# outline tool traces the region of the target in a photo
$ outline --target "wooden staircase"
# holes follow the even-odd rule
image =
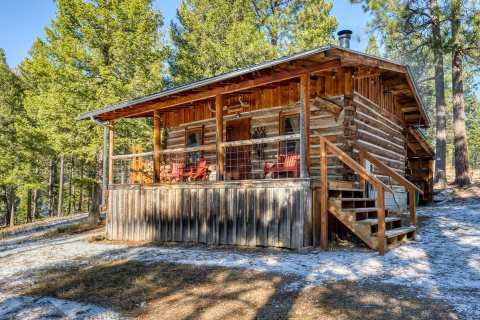
[[[328,211],[334,216],[371,249],[378,250],[379,248],[378,242],[381,241],[377,236],[379,223],[378,214],[379,209],[376,204],[376,199],[367,197],[365,190],[360,187],[355,187],[352,182],[341,181],[341,183],[337,182],[329,182],[329,192]],[[402,226],[402,220],[399,216],[394,216],[389,210],[385,209],[385,229],[384,242],[383,246],[386,248],[404,241],[415,237],[416,226]]]
[[[321,188],[320,211],[320,222],[321,248],[328,249],[328,211],[334,216],[369,247],[378,251],[382,256],[388,247],[408,239],[414,239],[416,234],[416,192],[423,194],[421,190],[409,181],[388,167],[364,149],[360,149],[360,162],[354,160],[344,152],[325,138],[320,135],[320,184]],[[408,191],[410,215],[409,225],[403,226],[402,219],[385,209],[385,192],[393,193],[390,187],[386,185],[374,175],[365,169],[364,163],[367,159],[383,176],[388,176]],[[328,155],[333,155],[351,169],[358,181],[354,182],[343,181],[339,182],[328,182],[328,174],[327,159]],[[369,198],[366,189],[367,183],[376,190],[376,198]]]

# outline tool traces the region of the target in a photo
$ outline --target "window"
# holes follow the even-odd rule
[[[299,127],[300,123],[299,118],[299,113],[293,114],[280,114],[280,135],[284,135],[293,134],[299,133]],[[280,144],[280,153],[288,153],[286,154],[295,153],[299,154],[299,144],[297,140],[290,141],[285,141]]]
[[[185,134],[185,146],[186,148],[199,146],[204,144],[203,143],[203,127],[198,127],[200,128],[196,128],[186,129]],[[201,151],[197,151],[193,152],[190,152],[186,154],[186,162],[188,166],[195,166],[202,155]]]

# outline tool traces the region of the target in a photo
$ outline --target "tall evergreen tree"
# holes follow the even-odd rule
[[[256,17],[257,26],[262,32],[271,46],[273,55],[279,56],[316,47],[333,42],[333,33],[338,25],[335,17],[329,14],[333,6],[332,2],[325,0],[251,0]]]
[[[332,5],[330,1],[302,0],[277,0],[273,1],[257,0],[219,0],[213,3],[207,0],[183,0],[177,11],[178,23],[174,22],[170,28],[170,34],[174,49],[174,54],[170,63],[173,78],[176,83],[183,83],[215,75],[236,68],[260,62],[294,52],[319,46],[331,42],[336,25],[336,19],[329,15]]]
[[[18,143],[16,127],[17,115],[21,113],[23,92],[18,78],[8,67],[3,49],[0,49],[0,148],[2,151],[0,154],[0,186],[2,190],[5,206],[5,215],[7,225],[13,225],[15,217],[17,193],[16,165],[18,162],[18,155],[17,151]]]
[[[90,1],[74,0],[56,0],[57,9],[56,16],[49,27],[45,28],[45,37],[36,40],[29,57],[21,64],[21,72],[26,85],[25,107],[46,134],[55,154],[61,156],[72,156],[83,159],[95,167],[100,149],[101,128],[92,122],[77,122],[75,119],[80,113],[91,110],[125,99],[157,91],[163,87],[165,75],[165,62],[170,50],[164,45],[161,30],[163,22],[161,14],[153,9],[151,0],[94,0]],[[115,127],[117,131],[134,130],[140,133],[150,129],[146,122],[133,124],[126,122]]]
[[[23,193],[26,195],[31,188],[38,188],[39,179],[38,172],[35,168],[41,165],[41,154],[49,150],[45,144],[45,140],[33,122],[25,111],[23,104],[24,93],[21,79],[8,67],[3,50],[0,48],[0,151],[0,187],[2,191],[7,224],[14,225],[18,206],[19,195]]]
[[[376,38],[375,35],[372,34],[369,38],[365,52],[372,55],[376,56],[380,56],[381,55],[379,46]]]
[[[467,43],[468,27],[462,20],[467,14],[468,8],[464,1],[458,0],[452,0],[450,4],[451,41],[452,67],[452,86],[453,108],[454,134],[454,153],[455,175],[455,183],[460,186],[464,186],[470,184],[468,153],[468,143],[465,122],[465,106],[464,83],[464,60],[467,53],[465,49],[469,44]],[[480,32],[479,26],[473,32]]]
[[[174,54],[170,62],[170,66],[173,78],[176,83],[183,83],[215,75],[239,67],[259,62],[272,57],[267,44],[262,34],[255,26],[255,16],[250,8],[250,0],[221,0],[213,2],[206,0],[182,0],[177,11],[178,22],[172,22],[170,29],[170,35],[174,48]]]

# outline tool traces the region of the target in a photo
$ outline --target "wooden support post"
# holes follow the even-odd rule
[[[412,226],[416,226],[416,190],[412,189],[411,188],[408,192],[409,198],[410,219],[410,223]]]
[[[365,159],[364,152],[362,151],[360,151],[359,156],[359,164],[363,167],[365,168]],[[361,177],[359,177],[359,181],[360,187],[365,192],[366,190],[365,179],[364,179]]]
[[[153,121],[154,126],[153,135],[153,140],[154,154],[153,158],[154,162],[154,182],[156,183],[160,182],[160,169],[161,161],[160,157],[161,147],[161,127],[162,123],[159,110],[154,112]]]
[[[310,74],[306,73],[301,75],[300,80],[300,176],[303,178],[307,178],[309,175],[309,163],[310,159],[309,155],[310,145],[309,147],[310,135],[310,79]]]
[[[320,177],[321,187],[320,208],[320,244],[322,249],[326,250],[328,247],[328,176],[327,147],[324,138],[320,136]]]
[[[113,184],[114,180],[113,171],[113,166],[114,146],[114,121],[110,121],[109,128],[109,144],[108,165],[108,185],[109,185]]]
[[[346,70],[344,74],[344,94],[347,95],[353,95],[353,82],[354,80],[352,74],[353,76],[353,74],[352,70]]]
[[[216,133],[217,155],[217,180],[223,180],[224,174],[224,160],[225,150],[223,146],[224,139],[223,134],[223,95],[216,95],[215,100],[216,125]]]
[[[383,186],[378,186],[377,191],[377,210],[378,230],[377,234],[378,240],[378,250],[380,255],[384,255],[385,251],[385,227],[386,229],[385,222],[385,203],[384,199],[385,193]]]

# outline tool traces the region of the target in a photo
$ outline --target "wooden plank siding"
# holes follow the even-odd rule
[[[110,190],[110,203],[107,215],[107,239],[112,240],[156,241],[167,242],[173,241],[211,244],[253,246],[268,246],[290,248],[300,248],[313,245],[312,193],[309,180],[292,180],[242,183],[228,182],[211,182],[199,184],[154,185],[148,186],[133,185],[127,186],[112,186]]]

